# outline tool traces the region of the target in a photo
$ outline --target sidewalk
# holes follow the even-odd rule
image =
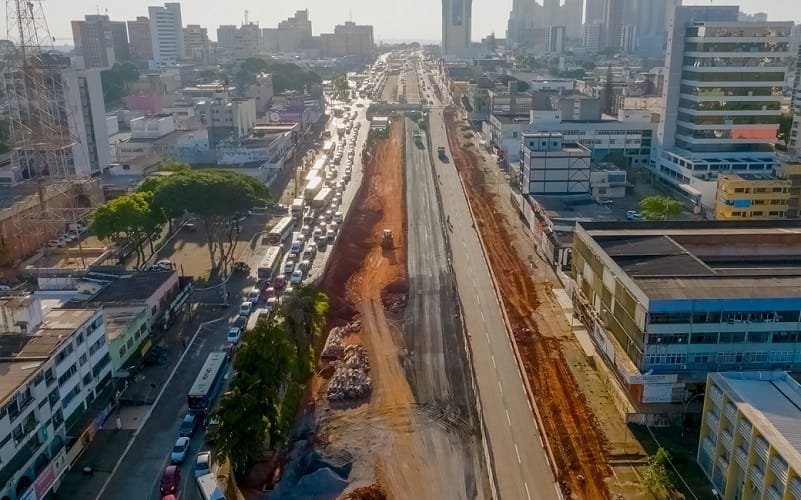
[[[121,397],[119,408],[110,414],[103,429],[97,431],[94,438],[70,470],[63,475],[61,485],[56,492],[52,494],[52,499],[77,500],[90,500],[95,498],[131,439],[144,420],[145,415],[168,378],[186,344],[201,323],[219,315],[219,311],[193,304],[191,314],[185,313],[177,323],[166,332],[154,335],[153,345],[165,347],[167,354],[167,361],[161,365],[144,367],[130,384]],[[142,401],[140,405],[125,405],[123,401]],[[93,471],[90,475],[82,470],[86,467],[91,467]],[[120,429],[116,429],[119,418]]]

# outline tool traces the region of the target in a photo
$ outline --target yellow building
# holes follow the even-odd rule
[[[716,198],[715,215],[716,220],[754,220],[783,219],[787,217],[792,181],[784,179],[779,179],[769,174],[750,174],[746,173],[738,174],[723,174],[718,177]]]
[[[801,214],[801,162],[783,162],[776,170],[776,176],[782,179],[791,181],[789,201],[787,213],[787,218],[798,218]]]

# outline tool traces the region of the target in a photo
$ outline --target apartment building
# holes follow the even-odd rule
[[[83,20],[71,21],[74,43],[77,54],[82,57],[85,68],[110,68],[115,62],[128,60],[130,56],[128,36],[125,22],[110,21],[108,15],[86,15]]]
[[[208,29],[199,25],[187,25],[183,30],[185,50],[184,57],[192,61],[203,64],[209,64],[211,59],[210,50],[210,42],[208,36]]]
[[[149,6],[148,10],[153,57],[151,66],[158,68],[176,65],[178,61],[184,57],[185,51],[181,10],[180,2],[169,2],[161,6]]]
[[[790,190],[788,202],[787,215],[788,218],[798,218],[801,214],[801,162],[793,161],[783,160],[775,171],[778,178],[790,181]]]
[[[778,127],[787,59],[791,57],[790,49],[792,22],[771,22],[739,21],[737,6],[684,6],[676,8],[668,40],[663,97],[665,112],[657,133],[659,147],[652,162],[652,167],[659,180],[695,204],[702,206],[709,216],[714,209],[717,174],[724,173],[770,173],[776,165],[772,150]]]
[[[523,133],[522,138],[522,145],[520,167],[520,187],[523,194],[538,195],[565,195],[586,194],[590,192],[590,151],[585,147],[577,143],[566,142],[563,135],[558,133]]]
[[[715,215],[715,220],[753,220],[782,219],[786,218],[789,205],[791,181],[778,178],[772,174],[744,174],[723,174],[718,176]]]
[[[153,50],[150,27],[150,21],[147,17],[141,16],[133,20],[127,22],[129,41],[129,45],[130,55],[133,60],[139,63],[146,63],[153,59]]]
[[[801,234],[798,222],[782,221],[714,222],[687,221],[664,223],[579,223],[576,229],[572,257],[572,275],[575,281],[574,305],[579,317],[586,326],[601,357],[616,373],[641,419],[668,410],[649,407],[649,403],[680,403],[703,391],[707,372],[732,370],[801,369]]]
[[[76,458],[75,451],[84,445],[81,439],[71,439],[83,435],[87,415],[102,422],[108,414],[108,402],[113,391],[110,357],[107,349],[105,324],[100,309],[53,309],[43,314],[39,299],[29,295],[0,299],[1,320],[0,351],[1,360],[0,397],[0,493],[4,498],[44,498]]]
[[[786,372],[781,371],[709,373],[707,380],[697,458],[698,463],[722,499],[762,500],[801,499],[801,436],[798,431],[801,420],[801,384]]]

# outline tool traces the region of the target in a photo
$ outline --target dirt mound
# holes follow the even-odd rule
[[[509,242],[513,239],[507,227],[508,223],[503,216],[494,211],[494,200],[487,190],[483,172],[479,167],[475,152],[462,148],[459,143],[459,125],[454,118],[452,111],[447,111],[448,136],[454,163],[464,182],[493,272],[499,277],[500,296],[513,330],[514,339],[524,363],[524,368],[543,421],[543,434],[548,437],[559,473],[558,479],[566,493],[589,499],[609,499],[610,495],[603,480],[610,475],[604,437],[595,422],[594,416],[581,397],[580,392],[560,348],[559,340],[538,334],[539,326],[535,319],[539,302],[535,283],[530,279],[528,265],[521,260]]]
[[[383,487],[377,484],[374,484],[356,489],[340,498],[340,500],[386,500],[388,497]]]
[[[381,291],[381,300],[384,307],[387,311],[394,313],[400,312],[404,309],[407,300],[409,287],[408,280],[405,278],[399,278],[386,286]]]

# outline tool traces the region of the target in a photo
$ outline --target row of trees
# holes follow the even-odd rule
[[[149,246],[151,256],[154,250],[154,240],[166,224],[172,227],[175,220],[185,216],[197,218],[206,234],[211,269],[225,270],[233,260],[239,240],[239,218],[251,208],[266,203],[269,197],[266,187],[257,180],[245,175],[219,170],[192,170],[185,164],[170,161],[162,164],[162,170],[171,174],[150,177],[143,182],[136,191],[119,197],[99,207],[93,217],[93,228],[100,239],[112,239],[116,241],[124,241],[133,246],[137,256],[137,268],[146,260],[145,249]]]
[[[240,478],[244,476],[251,465],[262,458],[267,447],[276,446],[283,441],[289,431],[299,404],[301,386],[307,382],[313,370],[315,340],[321,334],[328,309],[328,297],[314,285],[298,286],[292,295],[285,298],[277,313],[268,319],[259,321],[254,329],[245,332],[234,361],[235,374],[214,415],[219,423],[211,432],[210,438],[214,443],[218,455],[229,459],[235,474]]]
[[[138,80],[140,74],[136,65],[130,62],[117,62],[109,69],[101,72],[101,82],[103,90],[105,104],[107,108],[115,107],[121,104],[122,100],[127,93],[128,85],[132,82]]]

